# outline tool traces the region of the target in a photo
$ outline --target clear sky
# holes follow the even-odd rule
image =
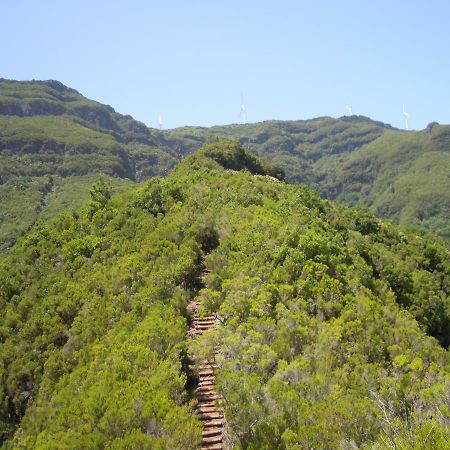
[[[242,92],[249,122],[273,119],[304,119],[327,115],[337,117],[346,114],[346,106],[351,105],[353,111],[403,128],[402,104],[410,114],[410,128],[420,129],[432,121],[450,124],[450,0],[409,1],[397,0],[291,0],[266,1],[204,0],[167,1],[111,0],[0,0],[0,77],[18,79],[56,79],[93,99],[112,106],[121,113],[129,114],[150,126],[157,127],[159,113],[163,114],[164,128],[186,125],[210,125],[238,123]]]

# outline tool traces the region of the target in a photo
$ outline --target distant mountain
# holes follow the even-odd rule
[[[113,108],[85,98],[80,93],[56,81],[30,81],[20,82],[1,79],[0,85],[0,248],[8,246],[39,218],[48,219],[61,211],[81,205],[89,196],[89,190],[100,174],[118,190],[155,175],[165,176],[180,159],[205,143],[221,138],[231,138],[284,169],[287,181],[307,184],[326,198],[338,200],[348,205],[362,205],[372,208],[379,216],[392,218],[404,226],[423,227],[450,239],[450,179],[446,171],[450,164],[450,127],[435,124],[420,132],[406,132],[359,115],[337,119],[325,117],[303,121],[270,121],[254,124],[208,127],[185,127],[164,131],[148,128],[131,117],[116,113]]]
[[[230,138],[239,140],[241,144],[258,154],[277,163],[285,169],[287,178],[290,182],[303,182],[309,184],[314,183],[317,177],[314,171],[315,163],[325,157],[331,155],[350,153],[377,139],[386,130],[391,126],[360,116],[335,119],[325,117],[302,121],[267,121],[259,123],[242,125],[215,126],[210,128],[192,127],[184,127],[166,131],[165,136],[170,146],[179,148],[185,153],[189,153],[205,142],[220,138]]]
[[[150,130],[143,124],[127,116],[116,113],[113,108],[87,99],[77,92],[56,81],[30,81],[20,82],[0,79],[0,247],[7,245],[39,218],[52,217],[61,210],[81,205],[88,197],[89,189],[101,173],[118,189],[135,181],[140,181],[154,175],[162,175],[172,167],[176,160],[161,143],[162,135],[156,130]]]
[[[224,442],[224,448],[249,449],[448,449],[450,434],[448,415],[450,384],[450,251],[433,235],[418,236],[401,231],[392,223],[323,199],[306,186],[283,183],[280,169],[265,162],[234,141],[217,141],[189,155],[164,179],[155,177],[119,195],[112,195],[105,182],[96,183],[89,201],[83,207],[36,226],[19,239],[8,255],[0,255],[0,444],[5,449],[55,450],[64,449],[178,449],[219,448],[207,442]],[[212,316],[217,327],[202,334],[187,335],[192,318],[188,305],[198,301],[200,316]],[[211,382],[221,396],[227,431],[222,434],[223,414],[214,407]],[[191,361],[215,363],[203,366],[204,384],[198,382],[201,365]],[[201,398],[204,410],[194,409]]]
[[[326,198],[339,201],[350,206],[362,205],[369,207],[379,216],[393,219],[403,226],[425,228],[450,239],[450,127],[432,123],[424,131],[403,131],[361,116],[353,116],[334,119],[325,117],[306,121],[271,121],[254,124],[206,128],[185,127],[167,131],[164,135],[172,148],[179,148],[184,154],[192,151],[202,143],[218,138],[236,138],[247,148],[277,164],[285,170],[287,181],[296,183],[301,182],[315,189]]]

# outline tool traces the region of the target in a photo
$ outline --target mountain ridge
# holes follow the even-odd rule
[[[307,184],[325,197],[351,206],[360,205],[371,208],[381,216],[392,218],[404,226],[422,227],[450,239],[450,185],[444,169],[449,163],[450,127],[434,124],[419,132],[405,132],[362,116],[352,116],[336,119],[324,117],[303,121],[269,121],[253,124],[205,127],[183,127],[162,131],[150,128],[126,115],[116,113],[112,107],[85,98],[77,91],[55,80],[18,82],[2,79],[0,83],[0,191],[2,202],[0,247],[5,248],[41,217],[49,218],[66,208],[77,207],[89,198],[89,190],[98,175],[102,174],[119,189],[128,183],[139,182],[155,175],[165,176],[177,162],[206,143],[219,138],[233,139],[284,170],[288,181]],[[46,202],[46,186],[51,182],[54,187]],[[78,196],[71,195],[76,181]],[[430,179],[429,170],[437,175]],[[386,167],[393,169],[386,175]]]
[[[400,449],[418,445],[425,450],[446,449],[449,433],[447,417],[450,380],[449,338],[450,309],[450,251],[434,236],[403,233],[394,224],[323,199],[306,185],[294,185],[275,179],[273,170],[238,143],[229,140],[210,143],[181,162],[166,178],[154,177],[115,196],[105,182],[96,184],[83,208],[65,212],[48,223],[41,223],[19,239],[9,255],[0,256],[0,421],[4,448],[43,449],[199,448],[202,430],[191,388],[199,369],[189,361],[204,361],[216,353],[214,390],[223,398],[227,444],[239,448],[381,448],[387,439]],[[191,318],[187,307],[194,297],[199,303],[194,320],[218,313],[217,327],[191,342],[186,339]]]

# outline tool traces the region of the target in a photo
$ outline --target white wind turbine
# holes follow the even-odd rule
[[[405,107],[403,104],[403,109],[402,114],[405,120],[405,127],[408,132],[409,129],[408,121],[409,117],[409,113],[405,111]]]
[[[346,106],[347,112],[349,116],[352,116],[353,114],[352,107],[353,106],[350,105]]]
[[[163,119],[162,114],[159,114],[158,119],[159,129],[162,130],[163,124]]]
[[[243,96],[241,93],[241,104],[240,109],[239,116],[243,124],[246,124],[246,108],[244,104]]]

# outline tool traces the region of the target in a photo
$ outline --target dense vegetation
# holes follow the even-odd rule
[[[235,138],[249,149],[284,168],[288,182],[304,183],[315,189],[326,198],[339,201],[349,206],[364,205],[371,208],[378,216],[394,219],[404,227],[425,228],[450,239],[450,178],[447,171],[450,166],[450,127],[431,123],[427,129],[419,132],[404,132],[361,116],[353,116],[337,119],[325,118],[303,121],[271,121],[254,124],[206,128],[187,127],[167,131],[165,135],[170,145],[187,153],[197,148],[201,144],[217,137]]]
[[[93,175],[104,174],[113,185],[123,186],[119,180],[141,181],[155,175],[165,175],[181,157],[218,138],[231,138],[284,169],[288,181],[305,183],[329,199],[336,199],[350,206],[361,204],[368,206],[379,216],[393,218],[403,226],[423,227],[450,239],[450,179],[446,171],[450,164],[450,127],[432,124],[422,132],[404,132],[361,116],[344,117],[335,119],[325,117],[306,121],[270,121],[254,124],[205,128],[185,127],[161,132],[115,112],[113,108],[87,99],[77,92],[56,81],[19,82],[0,79],[0,249],[7,247],[43,214],[48,218],[54,217],[61,209],[53,209],[52,194],[56,191],[63,197],[68,208],[80,206],[87,197]],[[76,195],[72,190],[77,182]]]
[[[319,177],[318,188],[320,193],[351,206],[358,204],[370,206],[379,216],[393,218],[403,226],[420,226],[450,239],[450,179],[449,175],[450,159],[450,127],[436,124],[421,132],[401,132],[387,131],[381,137],[341,160],[337,157],[324,160],[318,167],[317,172]]]
[[[449,441],[450,391],[449,325],[450,321],[450,274],[449,249],[432,236],[403,234],[391,223],[327,202],[305,186],[288,185],[274,178],[283,172],[256,158],[233,141],[211,143],[188,157],[165,179],[155,177],[135,189],[113,196],[106,181],[95,184],[89,202],[81,209],[60,215],[51,224],[41,223],[19,240],[8,256],[0,258],[0,367],[1,385],[0,414],[5,448],[40,449],[96,449],[196,448],[200,434],[199,423],[192,411],[186,376],[188,351],[209,352],[216,343],[221,349],[217,379],[224,398],[230,442],[242,449],[363,448],[446,449]],[[198,295],[204,300],[204,313],[219,311],[223,324],[191,348],[186,337],[188,319],[185,307],[197,288],[197,277],[203,265],[211,271]]]

